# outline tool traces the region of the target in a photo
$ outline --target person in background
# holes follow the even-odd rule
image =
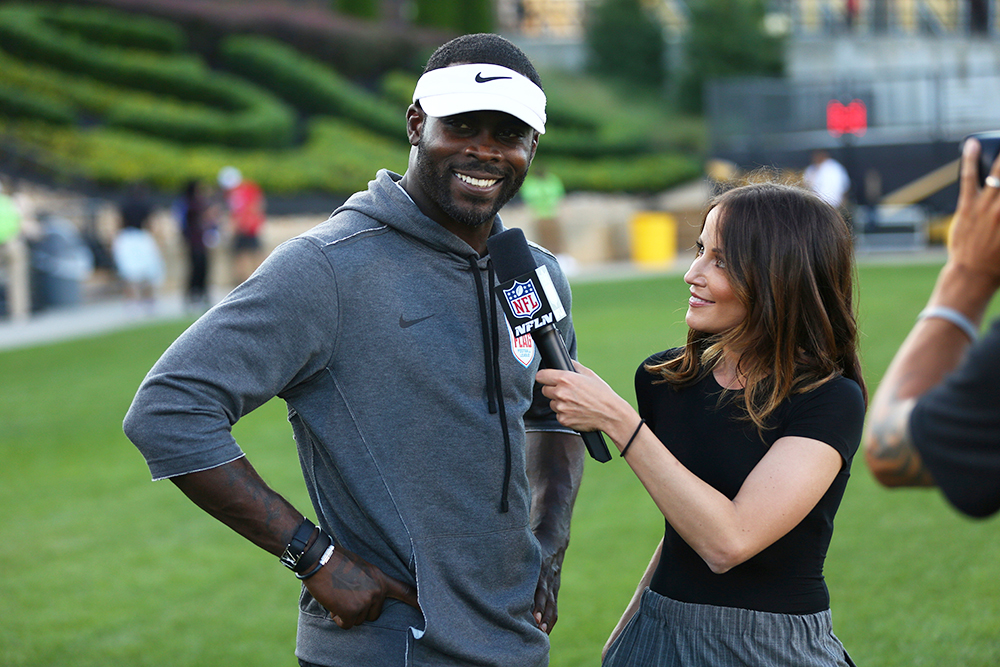
[[[1000,159],[994,163],[983,188],[979,188],[977,163],[982,146],[973,138],[963,145],[958,205],[949,232],[948,257],[927,304],[891,363],[875,394],[865,442],[865,461],[877,480],[887,486],[938,486],[949,503],[968,516],[986,517],[1000,510],[1000,317],[980,339],[979,331],[987,309],[1000,284]]]
[[[853,246],[847,223],[833,207],[804,189],[768,183],[739,187],[714,198],[703,222],[694,261],[683,279],[691,286],[685,320],[689,328],[686,345],[652,355],[638,367],[635,378],[638,413],[594,373],[578,363],[579,373],[543,369],[536,376],[562,424],[581,431],[602,430],[612,439],[665,518],[665,533],[605,649],[604,667],[779,665],[842,667],[853,664],[832,629],[829,593],[823,575],[823,564],[862,431],[867,396],[858,356],[853,290]]]
[[[234,284],[238,285],[245,281],[260,264],[263,257],[260,235],[266,220],[266,202],[263,191],[256,183],[244,178],[240,170],[232,166],[227,166],[220,170],[218,181],[224,192],[226,205],[233,236],[232,243]]]
[[[138,312],[150,313],[155,309],[156,291],[163,283],[165,271],[161,253],[153,235],[145,228],[152,212],[152,205],[144,187],[140,185],[134,185],[120,208],[122,226],[112,242],[112,254],[117,272],[125,284],[126,306]]]
[[[344,666],[461,665],[539,667],[548,664],[549,634],[557,619],[557,593],[585,451],[579,435],[560,425],[534,385],[541,358],[530,336],[514,339],[494,299],[495,276],[486,240],[505,229],[497,212],[519,191],[545,129],[545,96],[536,70],[522,50],[498,35],[478,34],[459,37],[435,50],[418,82],[404,124],[411,147],[405,175],[379,170],[366,191],[356,193],[324,223],[276,248],[255,272],[176,340],[145,377],[124,420],[124,431],[142,453],[155,479],[169,478],[200,507],[276,557],[302,581],[296,653],[301,665]],[[233,437],[232,424],[277,395],[285,402],[316,524],[264,482]],[[570,304],[569,284],[552,255],[533,246],[534,261],[546,266],[563,303]],[[577,342],[570,315],[556,324],[573,356]]]
[[[531,213],[536,225],[538,243],[558,256],[565,252],[559,216],[559,208],[565,196],[565,190],[562,182],[556,174],[546,169],[543,163],[538,163],[526,179],[520,191],[521,197]]]
[[[189,309],[205,311],[211,305],[208,284],[209,269],[209,249],[217,243],[216,210],[207,197],[203,183],[197,179],[191,179],[186,185],[182,195],[175,205],[175,215],[178,219],[187,250],[189,269],[185,293],[185,301]]]
[[[31,307],[29,270],[29,251],[22,232],[22,211],[13,193],[6,188],[4,182],[0,179],[0,268],[6,292],[4,298],[4,308],[0,310],[0,314],[7,313],[14,320],[23,320],[29,317]]]
[[[817,149],[811,153],[811,162],[804,172],[803,179],[808,188],[817,194],[835,208],[840,208],[846,205],[847,199],[851,184],[847,171],[840,163],[830,156],[829,152],[823,149]]]

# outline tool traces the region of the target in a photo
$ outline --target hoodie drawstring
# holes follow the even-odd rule
[[[512,464],[511,445],[502,390],[499,354],[500,354],[498,318],[496,300],[492,293],[495,276],[494,268],[491,261],[488,261],[488,278],[490,294],[490,314],[486,313],[486,301],[477,258],[470,257],[470,264],[476,283],[483,341],[489,413],[494,414],[499,413],[504,442],[505,458],[504,478],[501,498],[500,511],[505,514],[509,509],[509,489]]]

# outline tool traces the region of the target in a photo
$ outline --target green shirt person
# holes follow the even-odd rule
[[[0,188],[0,244],[5,243],[13,238],[18,234],[20,227],[21,216],[17,207],[11,197],[3,192],[2,188]]]
[[[563,253],[561,231],[558,220],[558,208],[565,195],[565,190],[562,182],[557,175],[535,164],[536,171],[531,171],[520,189],[522,199],[531,212],[537,224],[538,243],[555,254]]]

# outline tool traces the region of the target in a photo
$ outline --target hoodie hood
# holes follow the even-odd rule
[[[434,250],[459,257],[463,263],[468,263],[468,257],[475,257],[482,267],[486,268],[487,256],[480,258],[477,252],[463,240],[432,219],[423,214],[399,184],[402,176],[384,169],[378,171],[375,179],[370,182],[367,190],[353,194],[334,214],[344,210],[357,210],[385,225],[416,239]],[[490,236],[505,230],[499,213],[494,220]]]

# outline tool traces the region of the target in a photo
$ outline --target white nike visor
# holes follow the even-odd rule
[[[444,117],[474,111],[501,111],[515,116],[543,135],[545,131],[545,110],[546,100],[544,92],[528,78],[508,68],[493,64],[462,64],[431,70],[423,74],[417,82],[412,101],[419,102],[424,112],[433,117]]]

